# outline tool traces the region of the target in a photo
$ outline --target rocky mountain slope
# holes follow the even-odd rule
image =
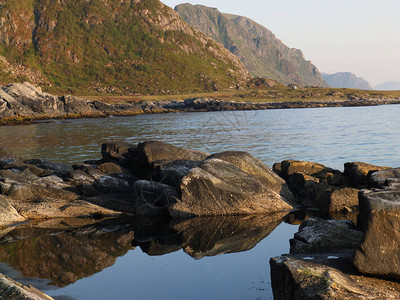
[[[400,90],[400,82],[392,81],[390,82],[386,82],[378,85],[373,88],[376,90]]]
[[[325,87],[327,86],[316,67],[310,61],[306,61],[301,51],[297,49],[289,48],[276,38],[274,34],[266,28],[247,18],[239,16],[221,13],[216,9],[199,5],[181,4],[174,8],[185,21],[208,36],[221,43],[240,59],[253,76],[272,78],[280,82],[288,84],[293,83],[305,86],[318,86]]]
[[[80,90],[107,92],[144,93],[192,92],[234,87],[248,80],[250,75],[241,62],[221,45],[191,27],[179,17],[175,11],[156,0],[66,0],[62,1],[40,0],[2,0],[0,4],[0,82],[6,83],[17,80],[28,80],[35,84],[51,86],[55,89],[66,91]]]
[[[349,72],[340,72],[338,73],[332,74],[328,74],[322,73],[323,77],[330,87],[339,88],[348,88],[359,89],[372,90],[372,88],[370,84],[364,79],[360,77],[358,77],[354,74]]]

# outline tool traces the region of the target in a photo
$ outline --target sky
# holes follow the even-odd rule
[[[301,49],[307,60],[311,60],[321,72],[329,73],[344,72],[351,72],[367,80],[373,86],[388,81],[400,81],[400,0],[276,0],[198,0],[194,1],[184,1],[193,4],[200,4],[211,7],[216,7],[222,12],[248,17],[272,31],[279,39],[289,47]],[[183,2],[178,0],[160,0],[165,4],[173,8]]]

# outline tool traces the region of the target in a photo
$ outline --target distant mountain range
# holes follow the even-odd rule
[[[400,90],[400,82],[392,81],[390,82],[386,82],[378,85],[373,88],[376,90]]]
[[[157,0],[66,0],[60,1],[38,0],[1,0],[0,5],[0,83],[28,80],[33,83],[66,91],[91,91],[125,93],[163,93],[211,91],[221,88],[235,88],[247,82],[251,77],[239,59],[221,45],[184,22],[175,11]]]
[[[358,89],[371,90],[373,89],[371,85],[364,79],[360,77],[358,77],[354,74],[349,72],[338,72],[340,73],[330,74],[322,73],[322,75],[325,80],[330,87],[337,88],[349,88]]]
[[[248,18],[239,16],[222,13],[215,8],[211,8],[200,5],[182,4],[175,7],[175,9],[186,22],[223,45],[239,58],[253,76],[271,78],[286,84],[293,83],[304,86],[317,86],[326,87],[327,85],[316,67],[309,61],[305,60],[301,50],[290,48],[283,44],[272,32]]]

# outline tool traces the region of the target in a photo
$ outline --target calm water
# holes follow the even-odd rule
[[[51,295],[64,299],[272,299],[268,262],[270,257],[289,252],[289,240],[297,230],[297,226],[291,225],[275,217],[268,220],[258,218],[250,220],[194,220],[195,224],[153,224],[146,221],[139,224],[88,224],[75,231],[44,231],[21,228],[0,235],[0,270],[19,280],[32,282]],[[371,107],[305,109],[233,112],[187,113],[70,121],[10,127],[0,127],[0,145],[9,149],[19,156],[29,158],[39,157],[61,162],[76,163],[87,159],[100,158],[100,143],[112,141],[125,141],[134,143],[146,140],[161,140],[175,145],[207,151],[213,153],[228,150],[241,150],[248,151],[268,165],[287,159],[296,159],[316,161],[341,170],[346,161],[363,161],[377,165],[400,166],[400,105]]]

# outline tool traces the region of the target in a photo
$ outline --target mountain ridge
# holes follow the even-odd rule
[[[328,87],[320,74],[318,70],[310,61],[306,61],[302,52],[298,49],[290,48],[285,45],[268,29],[248,18],[231,14],[221,13],[218,9],[207,7],[202,5],[180,4],[175,7],[175,9],[185,21],[195,28],[201,31],[223,45],[240,59],[253,76],[271,78],[283,83],[288,84],[293,83],[305,86],[315,86]]]
[[[334,88],[349,88],[358,89],[371,90],[373,89],[369,82],[364,79],[365,78],[359,77],[358,77],[354,74],[350,72],[340,72],[332,74],[322,73],[322,75],[325,80],[328,84],[330,86]]]

